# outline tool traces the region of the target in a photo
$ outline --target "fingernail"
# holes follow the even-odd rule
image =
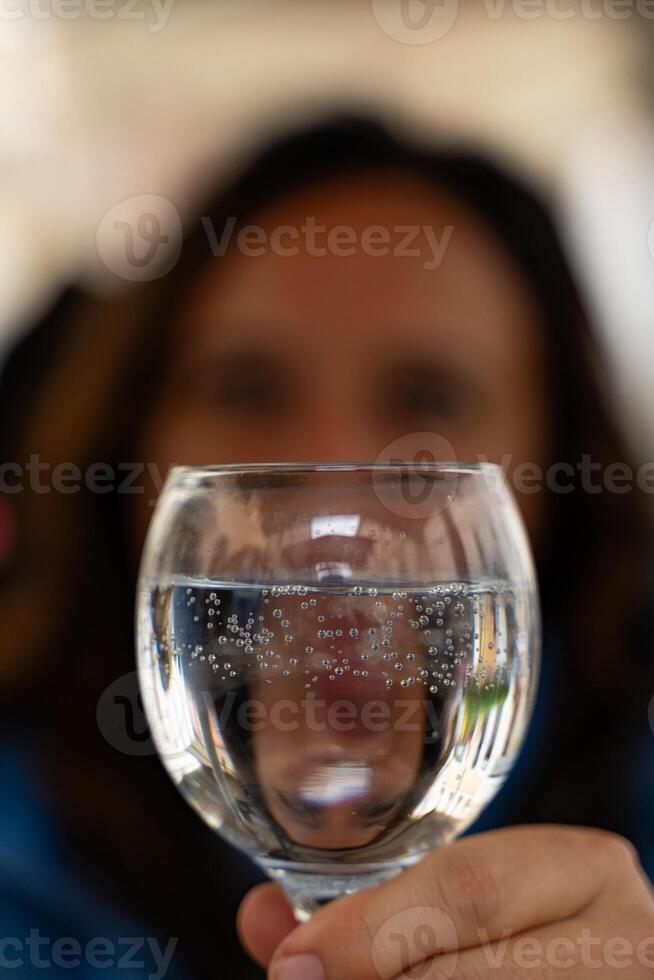
[[[314,955],[303,954],[283,958],[276,964],[272,976],[272,980],[325,980],[325,974],[320,960]]]

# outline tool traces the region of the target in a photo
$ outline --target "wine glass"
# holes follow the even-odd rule
[[[212,828],[245,852],[283,887],[301,922],[325,901],[386,880],[463,832],[500,788],[519,751],[533,704],[539,659],[539,617],[533,563],[523,523],[500,468],[491,464],[395,463],[282,464],[173,468],[167,478],[149,530],[140,573],[138,617],[139,670],[146,713],[162,760],[182,794]]]

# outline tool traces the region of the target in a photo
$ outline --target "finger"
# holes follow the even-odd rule
[[[321,962],[326,980],[368,980],[400,974],[403,933],[416,938],[409,962],[422,962],[430,955],[476,947],[484,937],[488,943],[500,939],[507,928],[515,933],[574,916],[602,893],[607,879],[623,880],[615,874],[616,864],[625,859],[626,849],[614,836],[589,830],[555,827],[516,828],[467,838],[434,853],[408,871],[377,888],[360,892],[324,907],[282,942],[271,963],[272,980],[285,980],[281,961],[302,954],[313,955]]]
[[[290,905],[278,887],[272,884],[264,884],[256,887],[246,896],[239,909],[237,920],[237,928],[240,940],[248,953],[259,965],[267,966],[277,946],[297,925]]]
[[[654,939],[651,933],[652,922],[641,916],[631,917],[622,923],[581,917],[574,920],[513,937],[506,936],[496,943],[486,943],[459,953],[450,953],[405,967],[393,980],[498,980],[576,980],[580,977],[611,977],[624,976],[632,980],[651,980],[654,969]]]
[[[391,980],[466,980],[470,978],[477,980],[532,980],[536,977],[540,980],[578,980],[581,965],[592,963],[595,970],[602,964],[602,958],[588,960],[580,951],[578,945],[572,937],[554,928],[550,933],[539,930],[512,940],[508,936],[496,943],[486,943],[459,953],[451,952],[411,964],[403,964],[402,972],[393,976]]]

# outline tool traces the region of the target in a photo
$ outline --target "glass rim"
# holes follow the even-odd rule
[[[443,461],[428,462],[403,460],[383,461],[373,461],[273,462],[240,464],[176,465],[171,467],[169,473],[171,477],[195,475],[202,476],[212,476],[236,474],[303,472],[369,472],[418,470],[422,473],[452,473],[464,475],[491,473],[504,475],[503,467],[499,464],[487,461],[481,462],[465,462]]]

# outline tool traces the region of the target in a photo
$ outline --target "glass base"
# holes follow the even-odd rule
[[[331,866],[309,865],[304,868],[298,865],[284,866],[262,862],[262,866],[272,880],[282,888],[293,908],[298,923],[306,922],[317,909],[333,900],[364,889],[374,887],[394,877],[401,872],[406,865],[401,864],[374,866],[367,865]]]

